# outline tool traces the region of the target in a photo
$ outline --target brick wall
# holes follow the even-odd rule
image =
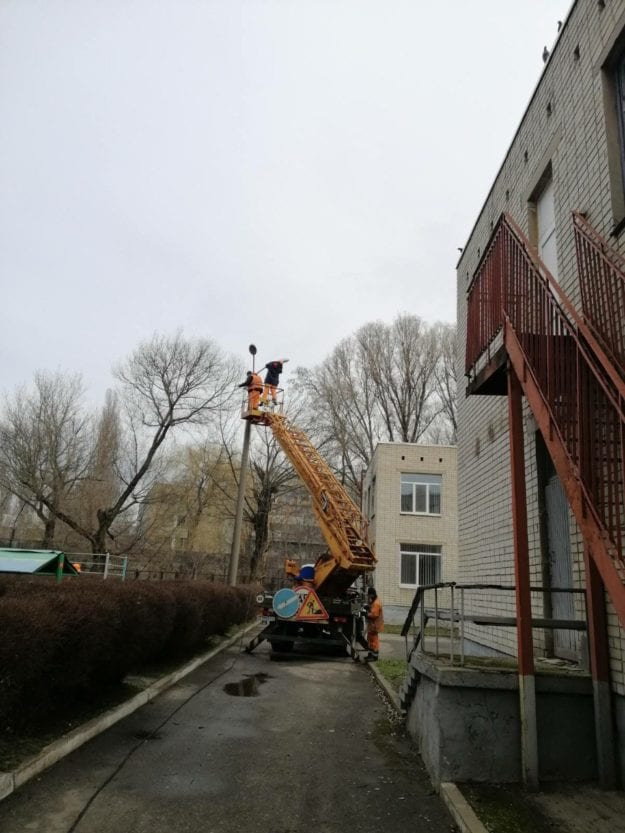
[[[580,0],[574,5],[554,47],[507,154],[458,263],[458,379],[463,379],[466,330],[466,291],[495,223],[503,211],[510,213],[528,236],[533,237],[532,197],[549,166],[554,183],[559,281],[573,302],[579,306],[579,291],[571,215],[572,210],[585,211],[590,222],[607,238],[620,220],[619,203],[623,203],[622,182],[609,153],[615,139],[606,88],[606,75],[602,68],[625,26],[625,0],[607,0],[602,10],[596,0]],[[459,579],[463,582],[514,582],[509,459],[506,398],[466,397],[460,384],[458,457],[459,499]],[[543,584],[538,507],[535,426],[525,407],[525,432],[529,535],[532,583]],[[610,609],[610,644],[614,689],[625,694],[623,667],[625,644],[623,632]],[[517,647],[515,629],[481,629],[470,636],[501,650],[513,653]],[[473,601],[472,607],[511,616],[514,612],[513,597],[486,595]],[[570,520],[574,586],[583,586],[583,549],[579,533],[572,516]],[[625,254],[625,232],[611,241]],[[542,634],[534,632],[538,650],[543,646]],[[542,600],[535,598],[535,613],[541,613]],[[542,70],[537,56],[537,74]],[[577,602],[582,616],[583,602]]]

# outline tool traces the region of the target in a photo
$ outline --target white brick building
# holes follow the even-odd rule
[[[363,482],[363,512],[369,520],[369,539],[374,548],[378,562],[374,576],[375,586],[384,605],[386,621],[402,623],[419,585],[457,580],[457,447],[385,442],[378,444]]]
[[[467,328],[467,292],[503,211],[513,217],[578,311],[581,307],[580,281],[571,212],[580,212],[617,252],[625,253],[625,0],[576,0],[562,28],[509,149],[472,230],[458,264],[458,379],[464,378]],[[511,506],[511,482],[507,396],[466,396],[462,384],[458,387],[459,581],[467,583],[515,583]],[[559,511],[563,492],[532,413],[524,401],[525,457],[531,585],[585,586],[583,539],[571,510]],[[621,758],[621,771],[625,771],[625,634],[608,599],[608,634],[610,677]],[[534,631],[536,651],[567,658],[584,657],[585,637]],[[491,647],[511,654],[516,651],[516,629],[481,628],[470,635]],[[514,595],[487,594],[473,601],[473,609],[514,616]],[[584,617],[583,597],[569,597],[570,616]],[[534,609],[540,613],[543,597],[534,593]],[[563,541],[563,562],[555,552]],[[623,326],[622,310],[615,311]]]

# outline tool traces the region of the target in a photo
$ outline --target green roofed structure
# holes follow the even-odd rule
[[[61,560],[63,565],[63,575],[78,575],[78,572],[62,551],[50,550],[36,550],[1,548],[0,553],[0,573],[57,575]]]

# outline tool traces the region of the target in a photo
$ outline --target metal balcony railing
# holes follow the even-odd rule
[[[590,225],[583,215],[573,212],[573,219],[581,298],[583,316],[592,331],[621,373],[625,378],[625,259],[609,245],[607,241]]]
[[[625,388],[593,336],[518,227],[507,215],[502,215],[469,288],[466,357],[466,371],[470,379],[475,375],[478,364],[500,331],[509,356],[513,350],[519,358],[516,371],[527,394],[524,376],[530,374],[539,396],[529,404],[535,412],[546,409],[548,418],[547,443],[556,434],[558,451],[566,459],[559,462],[561,480],[573,480],[583,492],[580,514],[592,513],[597,525],[597,535],[623,577],[625,538]]]

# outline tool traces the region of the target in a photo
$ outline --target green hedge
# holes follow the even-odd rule
[[[96,697],[103,688],[120,682],[126,674],[148,663],[164,662],[187,655],[201,648],[211,636],[223,634],[232,626],[245,622],[254,616],[257,587],[231,587],[200,581],[158,583],[102,581],[80,577],[58,584],[46,579],[24,579],[4,577],[0,581],[0,731],[14,731],[46,717],[61,701]]]

